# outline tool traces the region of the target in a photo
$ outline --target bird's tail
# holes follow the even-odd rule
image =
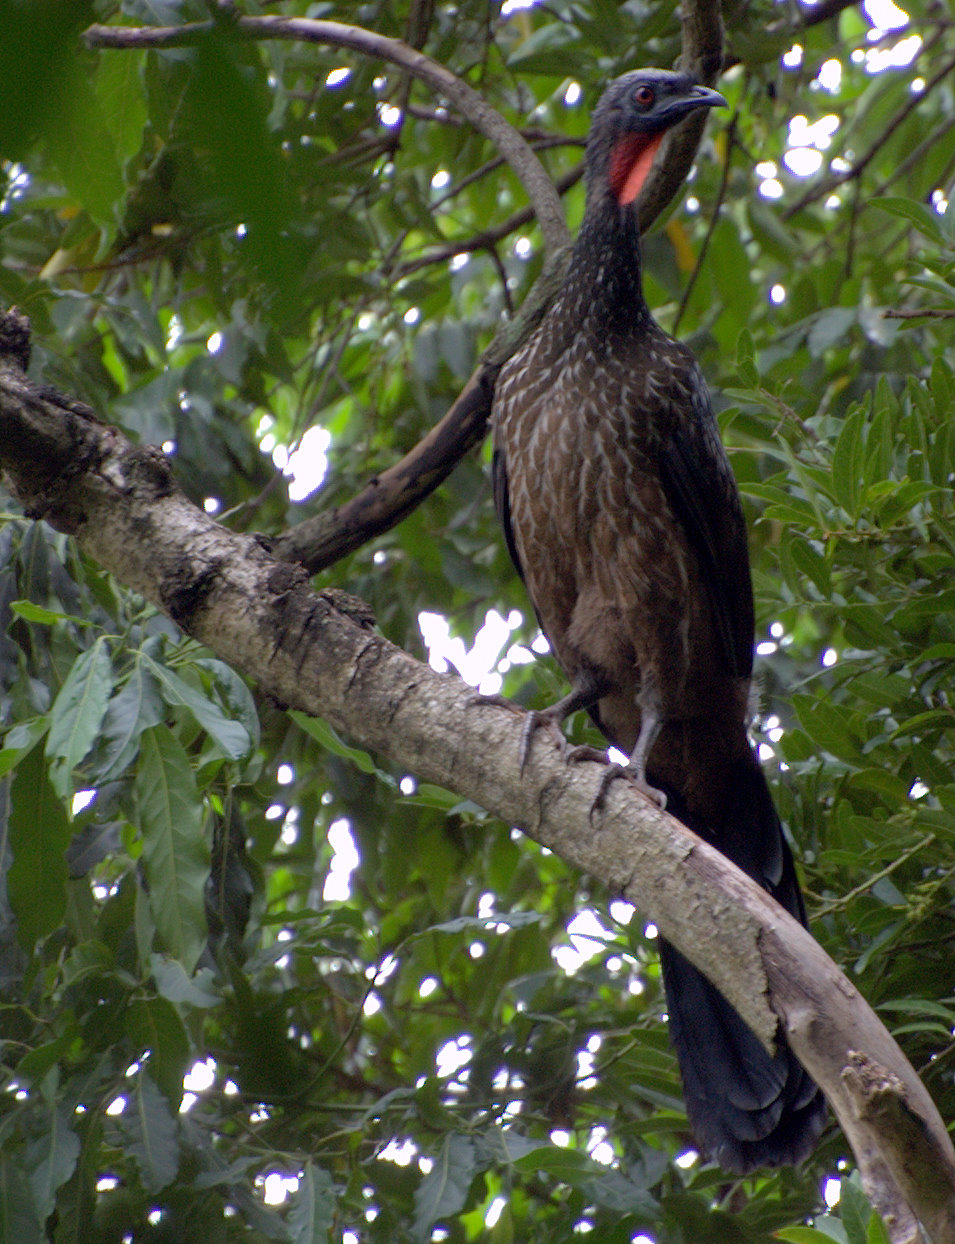
[[[661,940],[660,949],[671,1039],[681,1068],[688,1119],[701,1148],[726,1170],[744,1174],[756,1168],[798,1163],[810,1153],[826,1119],[826,1105],[821,1093],[781,1037],[772,1057],[737,1013],[708,979],[672,946]],[[730,785],[724,833],[716,833],[698,824],[675,792],[669,792],[668,810],[718,848],[753,877],[805,926],[807,921],[793,862],[762,772],[753,757],[752,765],[741,761]]]

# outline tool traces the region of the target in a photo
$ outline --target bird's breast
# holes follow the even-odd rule
[[[686,610],[692,555],[665,493],[657,465],[679,380],[663,345],[647,341],[638,357],[612,343],[580,336],[562,351],[551,350],[545,335],[516,356],[502,374],[494,415],[495,446],[503,453],[508,480],[511,526],[531,598],[562,664],[571,672],[583,662],[614,660],[629,664],[628,682],[639,678],[639,664],[651,658],[646,643],[657,644],[637,622],[652,600],[654,615],[668,634],[665,661],[685,666]]]

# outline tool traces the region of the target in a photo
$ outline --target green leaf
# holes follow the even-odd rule
[[[602,1169],[586,1152],[550,1144],[544,1149],[530,1153],[516,1161],[514,1165],[522,1171],[536,1171],[545,1173],[562,1182],[577,1186],[586,1182]]]
[[[331,1175],[324,1169],[306,1161],[296,1192],[292,1195],[288,1218],[292,1244],[321,1244],[330,1238],[336,1214],[337,1201]]]
[[[179,1146],[177,1125],[166,1098],[145,1070],[140,1070],[126,1094],[126,1108],[116,1119],[117,1126],[138,1165],[143,1186],[151,1193],[156,1193],[171,1184],[179,1169]]]
[[[810,352],[814,357],[818,357],[831,347],[839,343],[848,344],[847,339],[851,327],[857,320],[857,310],[853,307],[833,307],[816,314],[807,339]]]
[[[463,916],[431,926],[422,932],[429,934],[436,933],[456,933],[468,930],[477,930],[484,931],[499,924],[512,928],[521,928],[541,922],[541,915],[537,912],[517,912],[495,913],[486,917]]]
[[[612,1169],[603,1171],[581,1186],[587,1199],[617,1215],[632,1215],[642,1222],[649,1223],[656,1221],[660,1211],[660,1204],[645,1188],[638,1185],[621,1172]]]
[[[13,776],[10,792],[9,838],[13,861],[7,875],[8,896],[18,921],[17,934],[19,943],[31,953],[37,941],[60,925],[65,915],[68,874],[65,852],[70,840],[71,827],[66,813],[49,779],[42,749],[37,746],[20,762]]]
[[[892,1244],[887,1229],[878,1213],[873,1212],[869,1220],[866,1235],[866,1244]]]
[[[217,744],[229,759],[242,759],[251,748],[251,738],[244,726],[226,716],[219,707],[168,667],[158,663],[144,653],[141,660],[158,681],[163,699],[172,707],[186,707],[192,714],[198,723]]]
[[[31,1182],[23,1165],[4,1153],[0,1153],[0,1240],[18,1244],[39,1244],[45,1237],[38,1216],[32,1193]]]
[[[251,741],[250,748],[257,746],[260,738],[260,726],[254,698],[246,682],[239,674],[223,661],[213,658],[200,658],[195,661],[196,667],[206,670],[214,677],[216,685],[236,719],[246,731]]]
[[[850,518],[854,519],[858,513],[859,498],[863,481],[863,469],[865,458],[865,443],[862,435],[868,415],[863,407],[857,407],[845,419],[832,456],[832,478],[836,496]]]
[[[579,36],[571,25],[552,21],[531,34],[512,51],[508,59],[510,66],[522,73],[556,75],[575,72],[575,49],[579,44]]]
[[[178,1109],[182,1098],[183,1080],[190,1057],[190,1043],[181,1019],[174,1006],[165,997],[152,997],[131,1002],[124,1013],[124,1027],[129,1040],[142,1056],[148,1054],[150,1073],[174,1109]]]
[[[166,726],[156,726],[142,734],[139,766],[134,784],[143,846],[143,867],[148,888],[150,909],[165,947],[190,972],[195,965],[207,937],[203,897],[204,886],[209,868],[209,853],[201,831],[201,806],[193,772],[186,753]]]
[[[51,762],[50,778],[57,793],[65,800],[72,792],[72,777],[74,768],[87,754],[98,736],[112,688],[113,676],[111,657],[105,640],[99,639],[76,659],[51,709],[51,724],[46,744],[46,753]]]
[[[469,1137],[455,1132],[447,1135],[432,1168],[415,1191],[415,1209],[414,1232],[416,1238],[421,1241],[430,1240],[432,1226],[441,1218],[456,1214],[463,1208],[476,1170],[474,1141]]]
[[[90,627],[95,625],[91,620],[73,616],[66,613],[45,608],[29,600],[17,600],[10,603],[9,608],[13,613],[29,622],[44,625],[52,625],[61,621],[68,621],[77,626]]]
[[[939,249],[951,248],[951,243],[942,226],[938,214],[925,204],[898,197],[884,196],[868,200],[868,205],[873,206],[880,210],[910,222]]]
[[[475,1137],[476,1152],[478,1156],[478,1163],[481,1168],[492,1163],[513,1165],[530,1154],[552,1148],[552,1142],[546,1139],[539,1139],[525,1136],[510,1129],[493,1128],[479,1133]]]
[[[784,262],[790,263],[798,252],[798,244],[795,237],[786,228],[772,209],[757,196],[747,196],[746,201],[747,216],[754,235],[763,251]]]
[[[867,1244],[867,1225],[872,1214],[872,1210],[864,1193],[857,1182],[858,1175],[843,1177],[840,1182],[839,1216],[846,1232],[848,1244]]]
[[[33,749],[49,728],[50,722],[47,716],[22,721],[7,732],[4,738],[3,748],[0,752],[0,778],[7,774]]]
[[[141,61],[137,56],[114,56],[98,57],[94,84],[101,114],[120,162],[124,163],[137,153],[142,145],[148,117],[141,78]]]
[[[759,374],[755,360],[755,346],[751,331],[747,328],[743,328],[738,335],[737,342],[736,365],[741,381],[747,388],[756,389],[759,384]]]
[[[72,1129],[72,1112],[62,1104],[50,1109],[44,1134],[26,1148],[26,1164],[30,1172],[30,1184],[39,1216],[43,1221],[49,1216],[55,1206],[57,1190],[73,1173],[80,1151],[80,1139]]]
[[[853,731],[851,715],[844,709],[828,700],[801,694],[793,697],[793,704],[798,718],[804,730],[818,745],[838,758],[859,762],[863,761],[860,744]]]
[[[124,184],[110,133],[106,126],[102,110],[85,68],[75,60],[70,67],[69,83],[64,82],[58,85],[68,88],[61,97],[62,106],[45,132],[50,153],[70,194],[99,222],[111,226],[116,224],[116,207],[124,199]]]
[[[218,1005],[222,1000],[221,994],[213,986],[212,975],[208,968],[201,969],[192,976],[187,975],[179,961],[153,952],[149,959],[150,972],[155,979],[157,988],[162,996],[175,1005],[182,1003],[202,1009]]]
[[[92,779],[99,782],[105,782],[121,774],[132,761],[138,752],[140,735],[147,729],[159,724],[163,714],[158,682],[152,672],[144,662],[137,660],[124,686],[108,703],[104,717],[101,731],[103,746],[96,758],[98,762],[91,775]]]
[[[784,1244],[825,1244],[833,1238],[831,1236],[812,1227],[798,1226],[794,1227],[784,1227],[774,1233],[774,1238],[784,1242]]]
[[[290,710],[289,715],[301,728],[334,754],[349,760],[364,773],[375,774],[389,785],[396,785],[392,777],[378,769],[368,752],[353,748],[344,743],[330,725],[321,718],[310,716],[297,710]]]

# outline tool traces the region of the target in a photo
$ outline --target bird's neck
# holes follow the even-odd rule
[[[621,207],[610,192],[598,197],[590,196],[567,276],[564,293],[564,314],[574,321],[578,330],[592,334],[637,335],[646,332],[653,322],[645,301],[642,288],[639,231],[633,206]]]

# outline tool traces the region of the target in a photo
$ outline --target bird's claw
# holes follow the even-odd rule
[[[520,777],[523,777],[530,752],[533,735],[540,726],[547,726],[556,730],[562,757],[566,757],[568,744],[553,715],[546,710],[530,710],[526,712],[519,706],[499,694],[484,694],[476,693],[468,697],[465,703],[466,708],[489,705],[505,708],[516,714],[524,714],[525,719],[522,727],[518,751]]]
[[[566,763],[578,763],[586,761],[590,761],[609,765],[609,761],[606,752],[587,744],[581,744],[568,748],[564,756]]]
[[[601,777],[600,783],[589,813],[591,821],[595,813],[604,810],[607,792],[612,782],[618,779],[625,779],[658,810],[666,810],[667,798],[665,793],[647,782],[645,776],[629,766],[610,764]]]
[[[566,758],[568,743],[554,718],[547,710],[531,710],[527,712],[521,734],[519,750],[519,771],[522,778],[529,757],[532,739],[534,734],[539,727],[546,726],[556,731],[562,758]]]

